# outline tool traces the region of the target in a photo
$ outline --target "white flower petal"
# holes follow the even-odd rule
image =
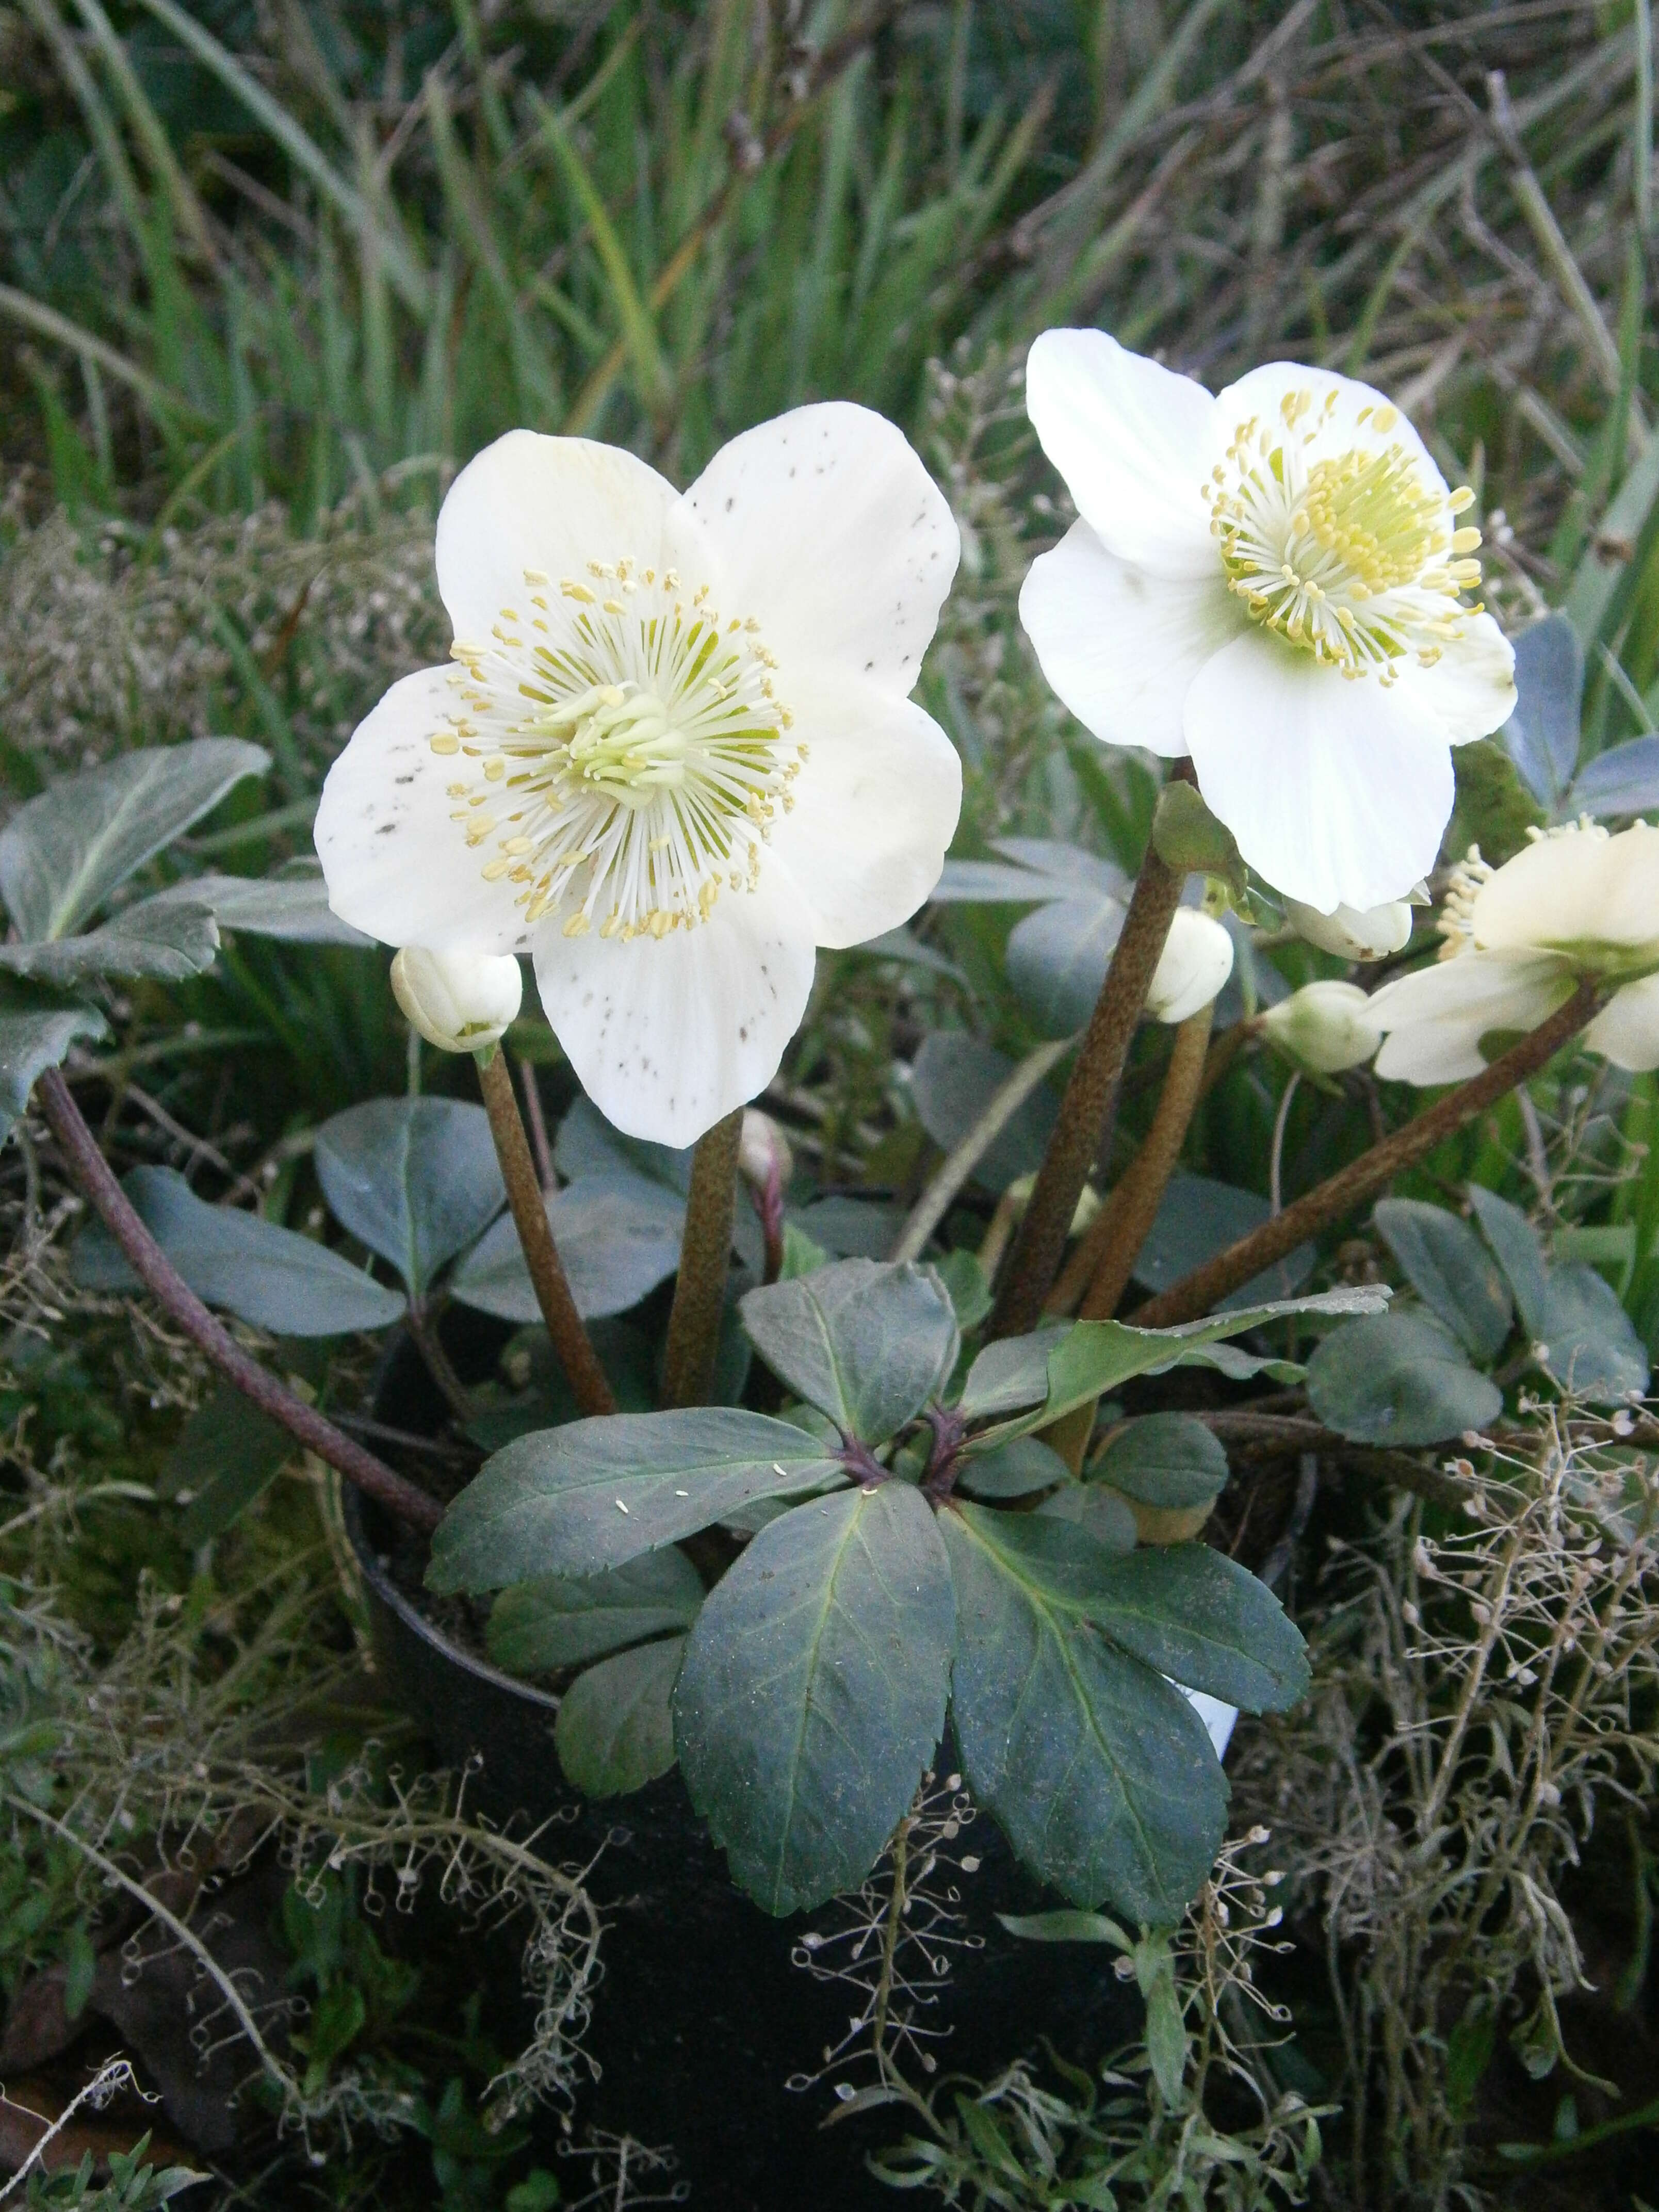
[[[544,1011],[589,1097],[616,1127],[630,1135],[682,1148],[766,1088],[805,1010],[816,965],[809,918],[787,872],[767,855],[755,891],[724,894],[707,924],[672,931],[659,940],[646,933],[629,942],[597,934],[568,939],[550,925],[538,933],[534,968]]]
[[[1121,346],[1097,330],[1053,330],[1041,335],[1030,349],[1026,381],[1027,410],[1046,454],[1062,477],[1080,513],[1106,547],[1120,557],[1167,578],[1214,574],[1218,562],[1201,489],[1220,454],[1216,402],[1201,386]]]
[[[1328,914],[1342,903],[1365,909],[1400,897],[1433,867],[1455,793],[1449,750],[1395,690],[1384,690],[1373,677],[1351,680],[1268,634],[1254,629],[1231,641],[1205,665],[1187,693],[1184,725],[1201,793],[1209,806],[1231,830],[1246,861],[1284,894]]]
[[[780,693],[792,708],[797,704],[790,673],[793,656],[842,662],[881,684],[907,692],[913,687],[959,560],[960,536],[947,502],[903,434],[884,417],[861,406],[836,402],[803,407],[744,433],[722,448],[684,496],[722,571],[722,617],[757,619],[765,644],[784,663]]]
[[[313,830],[334,914],[388,945],[482,954],[502,954],[526,950],[530,939],[509,884],[484,882],[481,871],[486,854],[468,848],[463,826],[450,819],[453,803],[446,794],[455,762],[434,756],[428,740],[454,706],[446,669],[421,671],[394,684],[356,732],[328,773]]]
[[[1246,422],[1255,417],[1267,431],[1281,434],[1285,428],[1284,403],[1290,398],[1299,409],[1296,427],[1308,465],[1351,451],[1373,452],[1397,445],[1411,456],[1425,488],[1446,492],[1445,480],[1427,447],[1413,426],[1379,390],[1333,371],[1287,362],[1270,362],[1255,368],[1218,394],[1214,404],[1224,443]],[[1314,396],[1311,408],[1301,406],[1306,394]]]
[[[805,672],[793,734],[807,744],[808,759],[791,788],[794,811],[777,815],[769,849],[785,864],[813,919],[811,927],[817,944],[831,948],[856,945],[899,926],[915,912],[937,884],[959,817],[962,784],[961,759],[944,731],[914,702],[878,688],[869,679],[822,667]]]
[[[1364,911],[1342,903],[1328,913],[1321,913],[1295,900],[1285,899],[1286,917],[1298,935],[1308,942],[1338,957],[1357,962],[1373,962],[1404,947],[1413,933],[1413,906],[1404,900],[1386,902]]]
[[[1571,994],[1574,983],[1566,964],[1553,955],[1519,951],[1462,953],[1413,972],[1371,994],[1370,1018],[1387,1034],[1375,1066],[1380,1077],[1425,1085],[1463,1080],[1480,1073],[1486,1063],[1478,1048],[1480,1037],[1494,1031],[1529,1031],[1548,1018]]]
[[[1490,615],[1463,613],[1458,617],[1463,635],[1443,643],[1440,659],[1426,669],[1407,654],[1398,661],[1398,690],[1452,745],[1460,744],[1491,734],[1507,721],[1516,705],[1513,648]],[[1444,601],[1432,611],[1443,614]]]
[[[1202,576],[1170,580],[1130,565],[1106,548],[1087,521],[1079,520],[1057,548],[1035,561],[1021,590],[1018,611],[1047,681],[1075,716],[1098,738],[1175,757],[1187,753],[1182,707],[1188,688],[1206,659],[1249,623],[1212,556]]]
[[[623,449],[586,440],[549,436],[521,429],[509,432],[479,453],[458,476],[441,507],[436,530],[435,563],[440,592],[459,638],[487,640],[506,609],[526,612],[526,568],[549,575],[555,596],[563,578],[592,585],[588,563],[629,559],[642,568],[662,564],[665,519],[679,501],[674,487],[641,460]]]
[[[1176,1025],[1214,1000],[1229,979],[1234,962],[1233,939],[1224,924],[1194,908],[1180,907],[1175,912],[1167,939],[1147,992],[1146,1010],[1162,1024]]]
[[[1547,945],[1591,954],[1599,947],[1635,951],[1659,944],[1659,830],[1642,823],[1611,838],[1597,828],[1568,828],[1533,842],[1498,869],[1478,890],[1471,914],[1475,941],[1480,945]]]
[[[1659,1066],[1659,974],[1641,979],[1619,990],[1586,1030],[1584,1042],[1614,1065],[1631,1073],[1650,1071]]]

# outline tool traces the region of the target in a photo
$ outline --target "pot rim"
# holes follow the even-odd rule
[[[499,1668],[453,1639],[416,1608],[392,1579],[380,1553],[374,1547],[365,1521],[362,1498],[354,1486],[342,1480],[342,1515],[348,1539],[367,1586],[375,1598],[392,1613],[401,1625],[452,1666],[530,1706],[556,1715],[561,1698]]]

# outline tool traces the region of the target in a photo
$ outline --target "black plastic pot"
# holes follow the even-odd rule
[[[392,1553],[408,1536],[349,1490],[345,1522],[364,1573],[378,1655],[399,1705],[422,1727],[442,1765],[478,1762],[474,1798],[495,1818],[561,1819],[546,1847],[570,1863],[598,1858],[587,1885],[605,1912],[605,1970],[586,2043],[602,2073],[582,2104],[582,2119],[653,2146],[673,2144],[694,2204],[714,2212],[859,2212],[901,2202],[866,2172],[866,2154],[908,2131],[902,2107],[849,2118],[823,2130],[837,2106],[828,2086],[792,2093],[787,2078],[814,2070],[844,2033],[857,2001],[848,1990],[814,1980],[793,1958],[804,1934],[834,1924],[835,1909],[780,1922],[738,1893],[676,1771],[633,1796],[595,1804],[564,1783],[551,1739],[557,1700],[498,1669],[436,1626],[408,1595],[410,1563]],[[1018,1867],[987,1817],[970,1831],[978,1870],[961,1879],[963,1948],[928,2024],[949,2033],[935,2048],[940,2071],[990,2074],[1048,2038],[1062,2053],[1088,2064],[1133,2032],[1137,2006],[1100,1948],[1018,1942],[995,1917],[1054,1903]],[[436,1426],[438,1407],[412,1345],[404,1344],[388,1359],[375,1400],[377,1416],[408,1431]]]

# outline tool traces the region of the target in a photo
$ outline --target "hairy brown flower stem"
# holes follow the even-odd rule
[[[1128,1319],[1139,1328],[1170,1327],[1209,1314],[1221,1299],[1304,1242],[1338,1222],[1542,1068],[1590,1019],[1598,1004],[1597,986],[1586,981],[1553,1015],[1482,1072],[1249,1234],[1135,1310]]]
[[[1077,1310],[1085,1320],[1109,1319],[1116,1310],[1182,1150],[1205,1073],[1213,1012],[1212,1001],[1176,1026],[1173,1048],[1152,1126],[1131,1163],[1073,1251],[1044,1308],[1048,1315],[1066,1315]],[[1043,1432],[1043,1438],[1079,1474],[1094,1424],[1097,1401],[1090,1401]]]
[[[1069,1258],[1044,1308],[1048,1314],[1063,1316],[1076,1311],[1087,1319],[1110,1318],[1121,1296],[1179,1158],[1205,1073],[1213,1012],[1212,1001],[1176,1027],[1173,1048],[1153,1121],[1136,1155]]]
[[[680,1264],[665,1350],[662,1404],[670,1408],[705,1404],[713,1382],[729,1266],[743,1113],[740,1108],[708,1130],[696,1146],[682,1243]]]
[[[247,1353],[185,1282],[123,1192],[58,1070],[52,1068],[37,1079],[34,1097],[76,1181],[140,1279],[188,1337],[222,1374],[262,1411],[355,1486],[403,1520],[423,1530],[434,1528],[443,1514],[440,1503],[375,1457],[288,1389]]]
[[[1114,954],[1067,1084],[1054,1133],[1043,1161],[997,1300],[988,1333],[994,1339],[1025,1333],[1036,1326],[1061,1261],[1069,1230],[1156,968],[1164,948],[1184,879],[1149,844]]]
[[[544,1197],[523,1122],[506,1056],[498,1048],[475,1054],[482,1093],[508,1200],[534,1291],[555,1352],[583,1415],[615,1414],[617,1403],[578,1311],[549,1224]]]

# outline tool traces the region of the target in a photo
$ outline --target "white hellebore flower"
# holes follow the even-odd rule
[[[512,955],[488,956],[438,952],[407,946],[397,951],[391,966],[390,981],[398,1005],[420,1036],[442,1051],[474,1054],[495,1043],[520,1012],[523,979],[518,959]]]
[[[1377,1050],[1383,1034],[1370,1014],[1371,1000],[1358,985],[1336,981],[1317,981],[1302,988],[1259,1016],[1260,1031],[1295,1065],[1313,1074],[1334,1074],[1369,1061]]]
[[[1178,1024],[1213,1000],[1227,981],[1233,968],[1233,940],[1223,924],[1197,908],[1177,907],[1166,942],[1147,991],[1146,1010],[1164,1024]]]
[[[801,409],[737,437],[684,495],[628,452],[586,441],[512,431],[477,457],[455,480],[437,520],[436,580],[455,631],[451,665],[404,678],[362,725],[327,777],[315,831],[334,912],[386,942],[433,951],[531,955],[545,1013],[590,1097],[627,1133],[682,1147],[765,1087],[805,1008],[817,946],[851,946],[899,925],[937,882],[959,811],[960,762],[944,732],[908,697],[957,565],[959,537],[946,502],[897,428],[868,410],[833,403]]]
[[[1379,1075],[1420,1085],[1443,1084],[1474,1077],[1487,1062],[1481,1039],[1534,1030],[1569,998],[1579,981],[1593,978],[1616,988],[1584,1033],[1584,1043],[1623,1069],[1639,1071],[1659,1067],[1659,830],[1640,823],[1614,836],[1587,820],[1546,833],[1496,871],[1472,853],[1447,896],[1446,944],[1440,963],[1392,981],[1370,997],[1371,1018],[1388,1034],[1376,1063]]]
[[[1254,370],[1217,397],[1094,331],[1054,330],[1037,338],[1028,360],[1027,407],[1045,452],[1066,481],[1081,516],[1058,548],[1036,561],[1021,593],[1020,614],[1052,688],[1097,738],[1173,757],[1191,754],[1204,799],[1232,832],[1245,860],[1282,892],[1322,914],[1400,899],[1433,867],[1455,795],[1449,747],[1495,731],[1514,708],[1513,653],[1493,620],[1462,596],[1478,580],[1477,531],[1456,523],[1474,494],[1449,490],[1420,439],[1381,393],[1331,372],[1275,362]]]
[[[1412,904],[1404,901],[1389,902],[1364,911],[1340,903],[1330,913],[1322,913],[1295,900],[1285,899],[1286,918],[1300,938],[1323,951],[1354,962],[1373,962],[1402,948],[1409,942],[1413,927]]]

